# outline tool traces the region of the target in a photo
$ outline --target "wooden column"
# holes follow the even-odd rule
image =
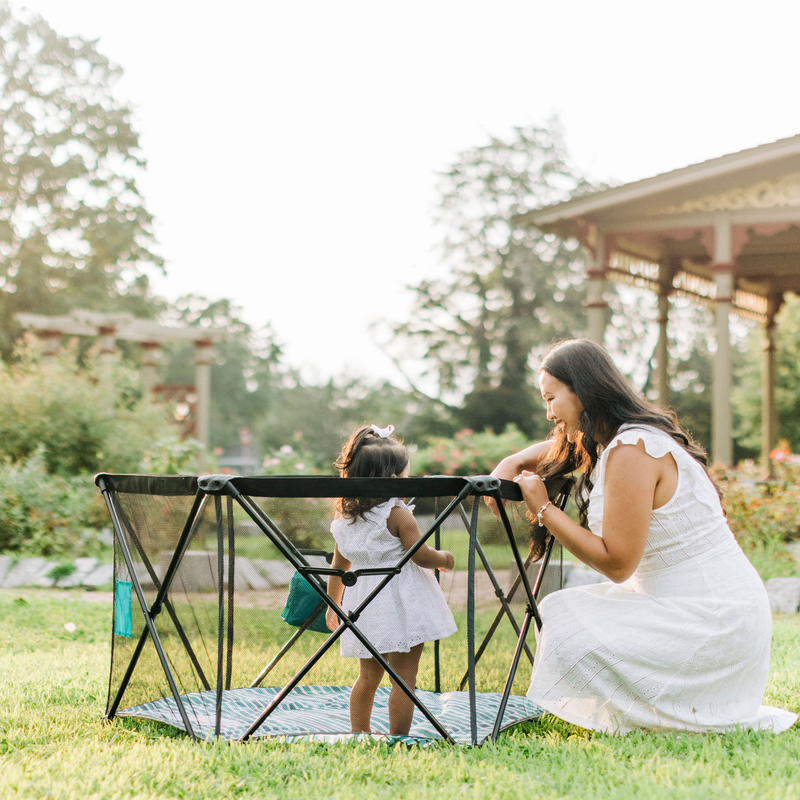
[[[197,393],[197,415],[196,432],[197,438],[207,449],[209,445],[210,401],[210,373],[212,340],[201,339],[194,341],[195,353],[195,369],[196,377],[195,382]]]
[[[656,375],[655,384],[657,392],[659,406],[668,407],[670,403],[669,376],[668,324],[669,314],[669,297],[672,291],[674,270],[672,262],[659,262],[658,289],[658,314],[659,336],[655,351],[656,359]]]
[[[587,300],[583,303],[587,310],[587,334],[588,338],[602,345],[604,337],[607,304],[603,296],[605,287],[606,273],[604,236],[595,234],[596,242],[587,273]]]
[[[716,296],[716,332],[717,348],[713,364],[712,427],[712,463],[730,466],[733,462],[732,429],[732,418],[730,398],[732,383],[732,374],[729,320],[735,289],[735,264],[732,259],[731,227],[728,220],[718,220],[714,227],[715,238],[713,271],[715,276]]]
[[[767,299],[767,312],[764,328],[764,337],[762,341],[762,372],[761,376],[762,390],[762,435],[761,462],[764,479],[774,478],[774,472],[772,460],[770,454],[777,444],[778,434],[776,396],[776,355],[775,332],[775,317],[783,301],[781,293],[771,292]]]

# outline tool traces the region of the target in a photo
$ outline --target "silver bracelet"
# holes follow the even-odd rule
[[[538,510],[537,517],[538,525],[544,527],[543,514],[548,507],[553,503],[549,500]]]

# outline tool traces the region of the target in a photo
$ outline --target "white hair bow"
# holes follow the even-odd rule
[[[373,423],[370,428],[381,438],[387,438],[392,435],[395,429],[393,425],[390,425],[385,428],[381,428]]]

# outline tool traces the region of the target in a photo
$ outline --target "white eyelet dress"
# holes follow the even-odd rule
[[[409,560],[362,612],[355,624],[380,653],[407,652],[420,643],[446,638],[457,631],[455,620],[433,572]],[[387,520],[394,506],[408,507],[398,497],[379,505],[355,519],[339,517],[330,526],[341,555],[352,563],[351,572],[361,568],[388,567],[395,566],[406,552],[399,538],[388,531]],[[355,585],[345,588],[342,603],[343,610],[349,614],[385,579],[386,575],[360,576]],[[345,657],[369,658],[373,656],[352,632],[345,630],[341,637],[341,655]]]
[[[764,585],[727,526],[717,494],[701,465],[668,434],[646,426],[623,426],[601,455],[594,473],[588,516],[590,531],[602,537],[605,469],[609,453],[616,445],[643,442],[648,454],[657,459],[671,452],[680,473],[675,494],[665,506],[653,511],[644,553],[632,577],[619,585],[605,583],[563,590],[546,596],[541,605],[543,627],[538,637],[531,685],[526,696],[547,710],[572,724],[605,732],[625,733],[634,729],[702,731],[724,731],[738,727],[783,731],[796,722],[797,714],[761,705],[768,675],[771,632],[771,614]]]

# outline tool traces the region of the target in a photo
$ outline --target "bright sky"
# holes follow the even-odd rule
[[[800,28],[800,3],[790,0],[733,3],[728,0],[675,0],[666,4],[628,0],[540,2],[536,0],[407,0],[403,2],[192,0],[28,0],[23,5],[45,17],[59,32],[99,39],[99,50],[126,70],[117,95],[133,104],[148,169],[139,184],[156,219],[160,251],[167,260],[168,277],[155,280],[156,291],[171,298],[190,292],[235,300],[255,327],[270,322],[285,347],[286,361],[314,381],[346,373],[402,380],[372,340],[367,327],[375,318],[406,319],[411,308],[406,286],[442,273],[434,248],[441,235],[433,227],[436,173],[445,170],[460,151],[509,134],[513,126],[542,123],[554,112],[561,116],[573,162],[593,179],[627,182],[800,132],[797,74],[797,32]]]

